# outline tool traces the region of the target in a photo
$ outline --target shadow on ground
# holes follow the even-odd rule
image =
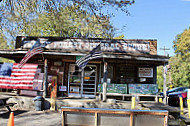
[[[4,111],[6,112],[0,113],[0,118],[8,119],[10,114],[10,112],[8,111]],[[16,111],[12,111],[14,112],[14,116],[16,116],[29,111],[24,110],[14,110]]]

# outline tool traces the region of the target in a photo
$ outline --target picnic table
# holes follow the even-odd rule
[[[9,111],[11,111],[10,107],[11,105],[11,107],[15,105],[17,103],[7,103],[7,100],[12,97],[4,97],[0,96],[0,108],[6,107]]]

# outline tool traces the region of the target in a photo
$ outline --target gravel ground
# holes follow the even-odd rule
[[[48,126],[61,126],[61,113],[57,112],[49,111],[36,111],[20,110],[15,110],[14,113],[14,120],[15,126],[43,126],[41,125]],[[7,126],[9,116],[9,112],[8,112],[5,110],[0,110],[0,126]]]

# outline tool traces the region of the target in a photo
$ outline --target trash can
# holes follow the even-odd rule
[[[35,103],[35,110],[38,111],[42,111],[43,110],[44,102],[44,98],[41,96],[37,96],[33,99]]]

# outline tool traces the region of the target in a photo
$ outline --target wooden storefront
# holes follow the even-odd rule
[[[110,88],[110,92],[122,93],[125,94],[134,93],[134,90],[130,90],[134,85],[141,84],[147,84],[148,88],[150,84],[156,84],[156,72],[157,66],[167,64],[168,60],[168,57],[162,56],[157,55],[157,41],[149,39],[147,40],[143,39],[123,40],[113,40],[107,39],[87,38],[89,39],[81,38],[71,38],[49,37],[28,37],[18,36],[16,42],[15,49],[11,50],[0,50],[0,57],[3,57],[15,60],[15,62],[19,63],[26,53],[28,49],[30,49],[37,39],[40,39],[40,43],[48,42],[42,54],[35,55],[27,62],[30,63],[38,64],[38,68],[40,68],[42,74],[47,68],[47,75],[44,75],[44,81],[47,81],[46,85],[47,95],[50,95],[48,91],[52,89],[51,80],[52,76],[57,78],[58,91],[57,95],[60,97],[95,97],[96,93],[101,91],[103,81],[104,71],[104,65],[105,61],[108,65],[107,70],[107,78],[108,88]],[[96,47],[101,42],[102,58],[91,60],[87,65],[83,71],[79,71],[79,69],[75,62],[76,60],[89,53],[92,49]],[[44,63],[45,59],[47,62],[47,67],[45,67]],[[118,88],[115,90],[111,88]]]

